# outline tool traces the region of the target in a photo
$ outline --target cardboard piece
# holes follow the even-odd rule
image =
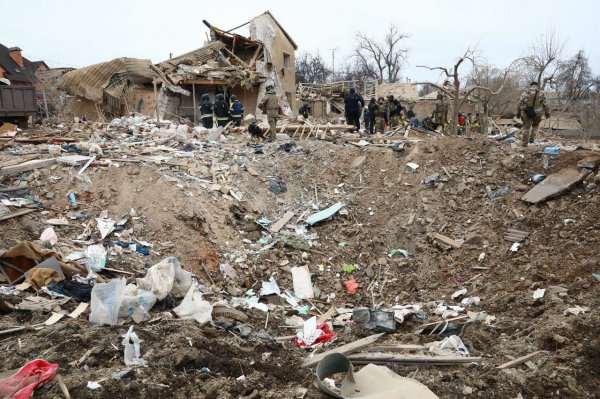
[[[439,399],[427,386],[416,380],[400,376],[385,366],[369,364],[354,374],[352,364],[348,358],[341,354],[330,354],[319,363],[316,370],[316,383],[321,391],[332,397],[341,399]],[[333,391],[322,381],[337,373],[346,373],[346,378],[342,381],[339,394]]]
[[[299,267],[292,267],[291,270],[293,282],[294,293],[298,299],[303,299],[314,298],[314,294],[309,270],[307,266],[301,266]]]

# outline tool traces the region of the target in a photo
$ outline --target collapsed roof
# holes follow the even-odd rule
[[[61,79],[58,87],[71,95],[82,97],[95,102],[102,102],[104,90],[114,95],[122,86],[128,83],[140,84],[151,83],[154,79],[159,80],[165,84],[172,91],[188,95],[190,93],[169,83],[163,73],[155,67],[149,60],[122,57],[106,62],[96,64],[74,70],[65,74]]]

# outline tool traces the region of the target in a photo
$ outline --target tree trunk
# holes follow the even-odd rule
[[[458,110],[460,102],[460,83],[457,77],[458,76],[454,76],[454,92],[453,105],[451,111],[452,112],[451,117],[451,134],[455,135],[457,134],[458,118]]]

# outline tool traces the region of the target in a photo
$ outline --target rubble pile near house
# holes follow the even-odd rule
[[[116,397],[323,398],[323,393],[347,396],[354,383],[331,374],[369,363],[355,374],[355,384],[366,392],[413,392],[419,398],[478,397],[482,398],[593,397],[598,389],[597,360],[600,352],[598,302],[600,259],[597,231],[600,226],[599,153],[597,144],[571,142],[551,136],[527,149],[486,137],[445,137],[413,131],[371,142],[333,132],[313,140],[280,140],[271,144],[252,144],[242,135],[138,117],[125,117],[106,124],[81,123],[46,126],[3,140],[0,155],[0,213],[3,270],[11,270],[0,287],[0,343],[3,355],[2,378],[37,371],[36,396],[86,398]],[[581,175],[570,185],[561,180],[566,168]],[[525,194],[545,183],[542,197]]]

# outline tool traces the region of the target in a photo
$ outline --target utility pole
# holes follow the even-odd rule
[[[331,48],[332,56],[332,81],[336,80],[335,79],[335,51],[338,49],[336,48],[332,49]]]

